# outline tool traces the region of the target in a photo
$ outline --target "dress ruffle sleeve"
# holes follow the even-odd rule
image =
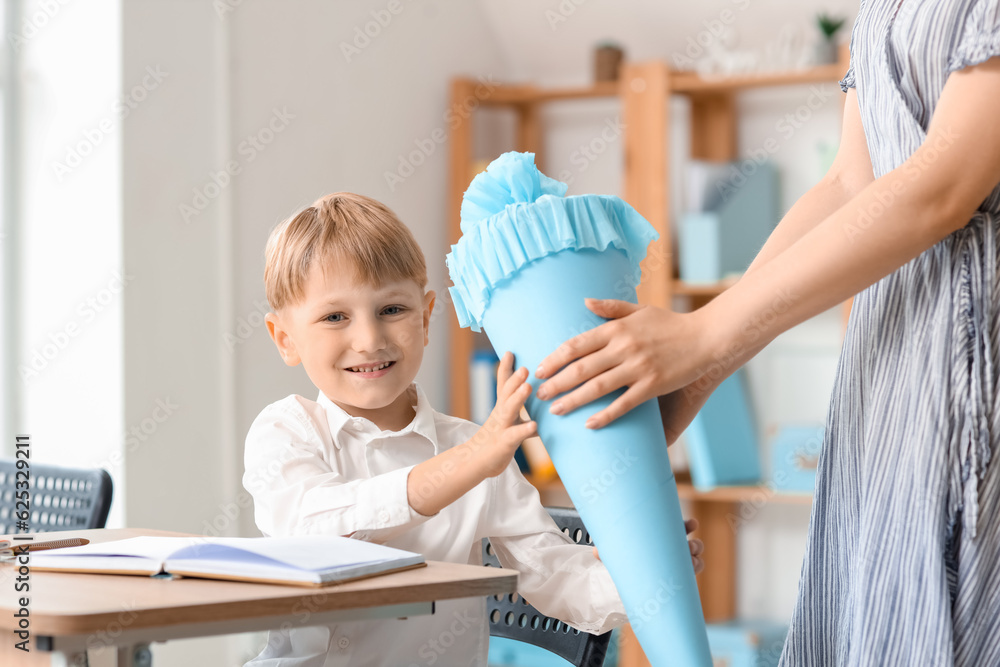
[[[856,19],[852,32],[850,40],[850,56],[849,67],[844,77],[839,82],[840,87],[844,93],[847,93],[848,89],[856,87],[855,63],[856,53],[856,49],[855,45],[856,41],[858,21]],[[858,16],[860,16],[866,0],[862,0],[861,4],[859,8]]]
[[[980,0],[972,6],[966,19],[962,33],[949,58],[947,70],[951,72],[970,66],[979,64],[995,56],[1000,55],[1000,0]]]

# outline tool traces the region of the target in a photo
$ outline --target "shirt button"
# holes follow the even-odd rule
[[[389,513],[385,510],[381,510],[379,513],[379,519],[382,524],[387,524],[390,519]]]
[[[350,644],[350,640],[346,637],[341,637],[338,641],[338,647],[341,649],[347,649]]]

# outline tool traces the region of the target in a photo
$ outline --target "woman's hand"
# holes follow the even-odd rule
[[[703,571],[705,565],[702,556],[704,549],[704,544],[700,539],[694,538],[689,538],[689,550],[691,555],[693,568],[696,575]],[[684,522],[686,534],[690,535],[693,531],[697,529],[699,524],[697,519],[689,519]],[[595,557],[600,560],[598,549],[594,545],[593,552]]]
[[[522,440],[537,433],[537,424],[533,420],[521,423],[519,416],[526,400],[530,394],[532,387],[527,381],[528,373],[526,367],[513,371],[514,356],[509,350],[503,355],[497,370],[497,401],[488,419],[469,443],[473,449],[483,472],[488,476],[495,476],[501,474],[509,464]]]
[[[605,409],[591,416],[587,423],[587,428],[601,428],[648,399],[684,389],[683,398],[697,397],[700,385],[687,388],[710,370],[714,342],[711,338],[712,327],[703,324],[699,312],[679,313],[623,301],[586,299],[584,304],[594,313],[610,320],[567,341],[542,361],[535,374],[538,379],[550,378],[538,387],[537,397],[544,400],[566,393],[551,405],[550,411],[555,414],[568,413],[622,387],[629,388]],[[678,405],[676,421],[690,420],[694,415],[682,400]],[[727,376],[734,368],[720,368],[713,375]]]

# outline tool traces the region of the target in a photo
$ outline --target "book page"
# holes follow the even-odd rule
[[[160,571],[162,563],[170,553],[204,540],[206,538],[190,537],[157,537],[146,536],[44,551],[31,555],[31,567],[43,568],[93,570],[121,570]]]
[[[302,537],[260,538],[215,538],[184,548],[170,556],[167,563],[168,571],[172,565],[182,566],[191,561],[224,561],[269,567],[276,566],[287,569],[320,572],[334,571],[339,568],[371,563],[401,560],[420,562],[424,558],[419,554],[359,540],[334,536],[306,536]]]

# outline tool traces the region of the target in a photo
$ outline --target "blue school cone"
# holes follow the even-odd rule
[[[462,237],[446,258],[454,287],[450,288],[461,325],[484,329],[497,352],[513,351],[516,365],[533,369],[564,341],[605,321],[584,307],[584,297],[637,301],[635,290],[648,243],[658,237],[653,227],[618,197],[591,195],[564,197],[567,186],[538,172],[531,153],[504,153],[473,180],[462,201]],[[633,629],[652,666],[710,667],[712,663],[697,587],[657,402],[653,398],[601,430],[586,429],[585,420],[621,395],[622,389],[564,416],[551,415],[548,403],[531,396],[526,405],[569,495],[594,540],[618,590]],[[541,384],[531,375],[532,386]]]

